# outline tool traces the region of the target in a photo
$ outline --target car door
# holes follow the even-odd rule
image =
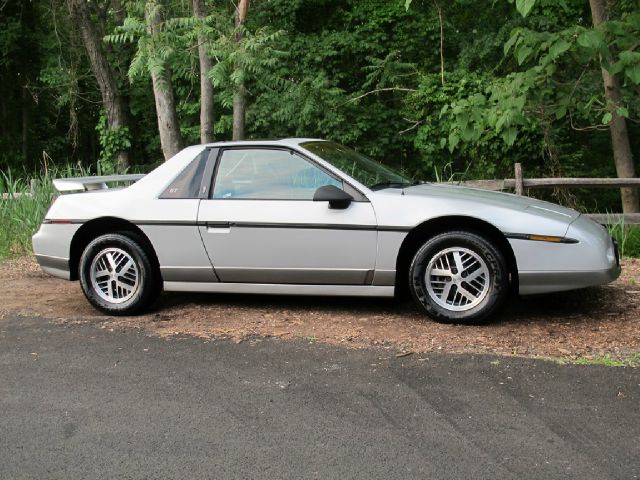
[[[375,213],[370,202],[361,194],[345,209],[332,209],[327,202],[312,201],[315,192],[320,186],[329,185],[350,189],[343,181],[300,154],[289,149],[261,147],[223,148],[219,154],[209,199],[201,201],[198,216],[198,222],[203,242],[220,281],[254,283],[360,285],[370,283],[375,265],[377,238]]]

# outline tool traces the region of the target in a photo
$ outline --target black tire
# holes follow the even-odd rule
[[[488,319],[504,304],[509,292],[509,271],[504,254],[491,242],[481,235],[466,231],[448,231],[437,235],[426,241],[414,256],[409,271],[409,287],[414,300],[432,319],[442,323],[477,324]],[[451,272],[442,276],[436,275],[430,276],[431,281],[429,286],[426,278],[427,270],[431,264],[433,268]],[[451,264],[451,260],[455,261],[456,251],[458,260],[466,257],[469,267],[458,274],[457,264]],[[478,273],[479,277],[470,283],[465,282],[466,275],[473,276]]]
[[[107,314],[120,316],[139,313],[153,302],[160,292],[160,279],[147,253],[143,247],[144,243],[135,233],[123,232],[102,235],[88,244],[81,256],[79,267],[79,275],[81,287],[88,301],[97,309]],[[117,280],[103,280],[115,271],[110,265],[105,268],[110,272],[96,278],[104,279],[99,283],[92,281],[92,270],[102,259],[104,266],[108,263],[105,255],[109,253],[113,255],[121,255],[123,259],[118,266],[123,269],[130,259],[135,267],[128,267],[128,277],[124,276],[127,272],[119,272],[115,269],[119,276]],[[120,280],[132,289],[125,294],[126,290],[118,289],[116,281]],[[113,297],[113,301],[108,300]]]

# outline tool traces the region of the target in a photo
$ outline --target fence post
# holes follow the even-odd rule
[[[522,167],[521,163],[515,163],[515,194],[521,196],[522,196],[524,192],[523,177]]]
[[[30,192],[31,196],[35,196],[37,189],[38,185],[38,181],[35,179],[31,179],[30,182]]]

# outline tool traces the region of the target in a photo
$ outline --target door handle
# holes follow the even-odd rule
[[[230,222],[207,222],[206,225],[207,229],[207,233],[230,233],[230,226],[231,226]]]

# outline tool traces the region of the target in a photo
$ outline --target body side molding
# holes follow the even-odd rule
[[[295,284],[215,283],[175,282],[164,282],[164,291],[198,292],[219,293],[239,293],[281,295],[303,295],[326,296],[357,296],[380,297],[394,297],[394,286],[348,285],[317,285]]]

